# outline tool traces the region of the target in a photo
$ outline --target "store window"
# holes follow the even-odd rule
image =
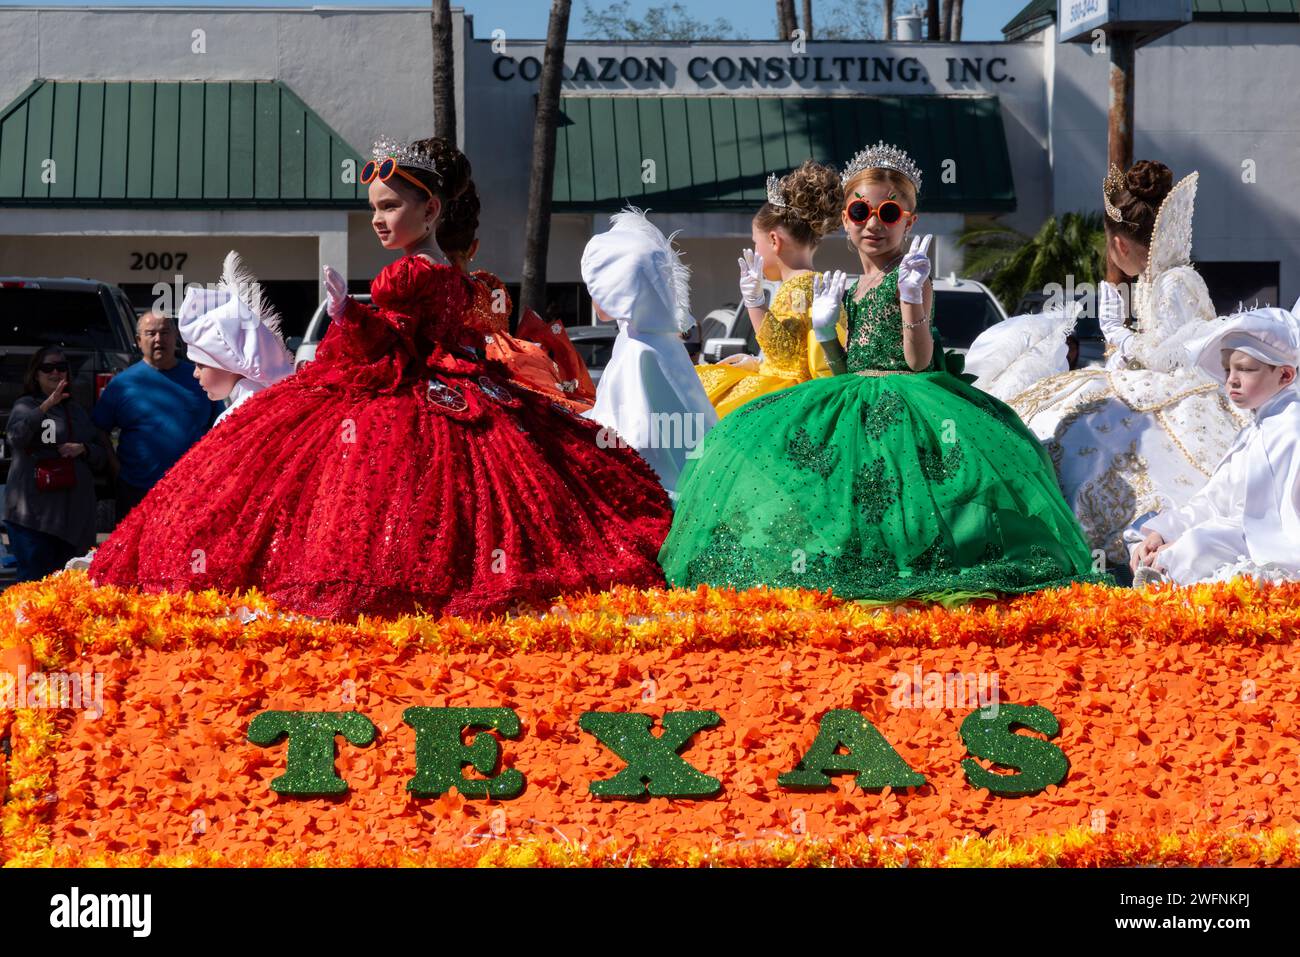
[[[584,283],[549,283],[547,288],[545,313],[542,318],[550,322],[558,321],[568,327],[592,324],[591,300]],[[511,319],[511,329],[517,328],[519,317],[519,303],[520,283],[507,283],[507,289],[515,307]]]
[[[1194,265],[1206,283],[1217,315],[1226,315],[1258,306],[1283,306],[1290,309],[1292,303],[1279,303],[1280,281],[1280,262],[1226,262],[1198,261]]]

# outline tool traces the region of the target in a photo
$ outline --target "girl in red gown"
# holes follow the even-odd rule
[[[344,295],[341,277],[326,267],[332,322],[313,364],[247,400],[239,414],[207,434],[165,475],[95,554],[89,573],[92,580],[151,591],[256,588],[284,606],[311,616],[352,620],[359,614],[390,616],[411,612],[475,615],[546,604],[565,591],[664,584],[656,558],[671,522],[671,506],[652,469],[631,449],[597,441],[598,425],[528,389],[512,384],[503,366],[464,348],[472,282],[445,261],[432,236],[444,202],[459,195],[471,173],[465,156],[442,139],[404,145],[377,143],[369,194],[375,230],[384,246],[406,252],[372,281],[372,309]]]

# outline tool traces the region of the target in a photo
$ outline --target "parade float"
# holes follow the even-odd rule
[[[91,585],[83,571],[68,571],[0,594],[0,862],[7,866],[729,866],[948,866],[1293,865],[1300,862],[1299,672],[1292,649],[1300,634],[1300,585],[1223,584],[1141,591],[1085,585],[959,607],[870,607],[808,590],[622,589],[560,598],[547,612],[480,619],[412,616],[328,623],[285,612],[256,592],[155,594]]]

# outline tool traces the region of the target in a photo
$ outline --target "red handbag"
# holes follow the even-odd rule
[[[39,460],[36,464],[36,487],[38,491],[53,491],[70,489],[76,485],[75,463],[73,459],[59,456]]]

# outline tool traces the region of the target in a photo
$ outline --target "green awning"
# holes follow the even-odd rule
[[[355,151],[281,82],[87,82],[38,80],[0,113],[0,205],[205,208],[299,207],[306,208],[355,208],[364,203],[366,189],[354,183],[362,161]],[[345,161],[354,181],[344,183]]]
[[[808,158],[841,166],[865,145],[881,140],[906,147],[923,171],[922,210],[934,212],[1004,212],[1016,208],[1014,186],[999,101],[989,96],[775,97],[567,96],[562,97],[553,197],[556,211],[608,212],[628,201],[660,211],[710,211],[753,208],[764,200],[767,173],[785,174]],[[952,176],[943,177],[945,160],[953,160]]]

